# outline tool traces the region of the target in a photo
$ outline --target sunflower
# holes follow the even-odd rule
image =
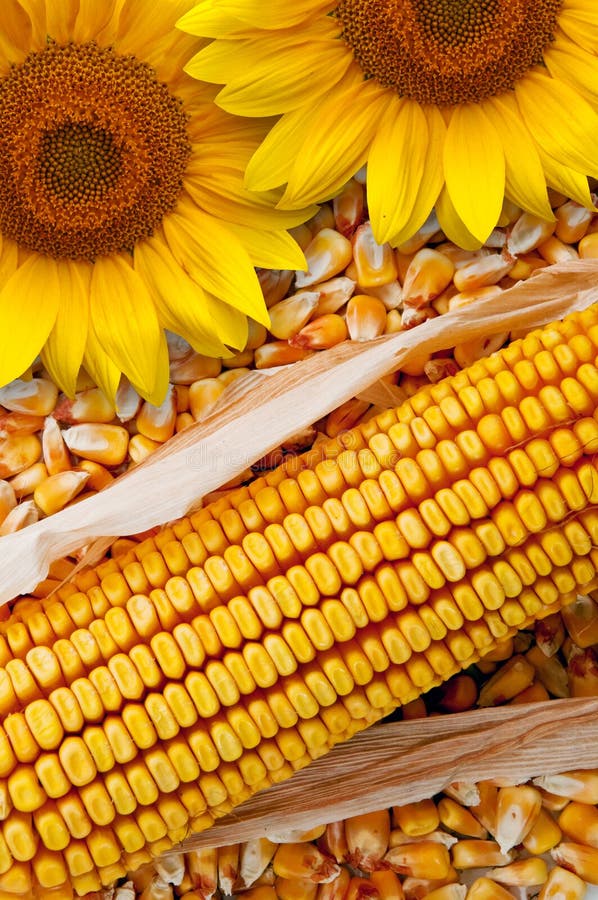
[[[245,117],[280,116],[248,164],[245,184],[256,192],[287,185],[277,207],[288,210],[330,198],[366,162],[369,212],[377,239],[399,245],[420,228],[434,210],[447,237],[468,248],[480,247],[499,220],[505,198],[541,218],[552,219],[547,185],[591,208],[588,176],[598,176],[598,11],[595,0],[293,0],[204,0],[178,22],[185,31],[214,39],[185,66],[191,76],[222,86],[215,100],[222,109]]]
[[[285,229],[306,219],[315,209],[271,214],[278,195],[271,191],[251,193],[243,186],[243,171],[271,122],[234,118],[213,104],[214,86],[198,84],[183,72],[183,64],[201,43],[178,30],[174,22],[191,7],[191,0],[109,0],[1,0],[0,13],[0,385],[9,382],[26,371],[39,353],[46,369],[67,394],[73,394],[81,365],[109,395],[114,395],[123,372],[143,396],[159,403],[169,382],[165,328],[184,336],[198,352],[221,357],[245,346],[248,316],[267,324],[268,317],[254,267],[301,268],[302,253]]]

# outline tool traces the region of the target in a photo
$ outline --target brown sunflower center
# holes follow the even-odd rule
[[[544,49],[552,40],[562,0],[340,0],[335,11],[345,39],[366,77],[376,79],[379,83],[419,102],[444,106],[480,101],[508,90],[532,67],[542,62]]]
[[[182,104],[155,75],[151,66],[92,43],[62,45],[50,44],[44,50],[30,54],[20,66],[14,66],[0,84],[0,232],[27,248],[50,256],[92,260],[99,256],[132,249],[137,241],[150,235],[175,205],[181,189],[190,147]]]

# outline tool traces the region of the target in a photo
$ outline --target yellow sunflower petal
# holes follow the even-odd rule
[[[46,41],[48,34],[46,20],[46,3],[40,4],[39,0],[19,0],[19,4],[26,11],[30,24],[30,40],[28,49],[42,49]],[[17,47],[19,42],[17,40]]]
[[[536,145],[545,175],[547,184],[554,189],[562,193],[567,197],[576,201],[587,208],[593,208],[587,177],[552,158],[540,146]]]
[[[155,362],[155,378],[153,388],[147,395],[146,399],[152,404],[159,406],[163,401],[168,390],[170,373],[169,367],[170,363],[166,336],[162,330],[160,336],[157,355]],[[143,396],[143,392],[142,387],[132,382],[132,384],[139,394]]]
[[[505,189],[510,198],[518,205],[541,218],[550,220],[554,218],[548,198],[544,173],[540,159],[533,141],[518,113],[514,99],[508,94],[485,101],[484,109],[499,136],[503,146],[506,166],[505,175]]]
[[[206,291],[205,296],[208,310],[215,322],[218,335],[222,342],[232,348],[239,350],[243,349],[247,343],[248,333],[248,321],[246,316],[233,306]]]
[[[56,262],[48,257],[33,255],[22,264],[7,281],[0,292],[0,384],[5,384],[20,376],[32,363],[46,340],[55,323],[60,299],[60,286]]]
[[[19,249],[17,243],[5,237],[1,237],[0,269],[0,286],[3,286],[6,282],[16,271],[19,265]]]
[[[17,0],[4,0],[0,5],[0,72],[3,76],[9,73],[9,64],[21,62],[26,55],[31,45],[31,26],[29,18],[23,8],[18,4]]]
[[[59,43],[67,42],[70,39],[79,4],[79,0],[60,0],[60,3],[46,3],[46,25],[48,37],[53,40]]]
[[[160,340],[160,330],[156,310],[143,279],[121,256],[98,257],[94,264],[90,292],[90,312],[100,344],[109,357],[139,390],[145,398],[154,392],[155,370]]]
[[[76,390],[77,377],[83,358],[87,341],[89,318],[89,289],[91,274],[91,265],[68,260],[60,260],[58,264],[58,276],[60,288],[60,298],[56,320],[41,353],[42,361],[54,380],[69,397],[73,397]]]
[[[553,78],[565,81],[582,93],[595,107],[598,102],[598,57],[577,46],[568,40],[561,40],[557,39],[544,53],[544,61]]]
[[[191,280],[176,261],[167,247],[160,238],[155,237],[138,243],[134,253],[134,266],[146,285],[155,304],[160,322],[163,327],[178,334],[183,334],[197,352],[210,356],[219,356],[226,352],[226,348],[217,335],[215,323],[209,313],[203,290],[198,284]]]
[[[383,243],[399,232],[410,217],[424,176],[428,145],[428,129],[426,117],[418,102],[393,97],[374,138],[368,157],[367,187],[368,207],[377,242]]]
[[[102,4],[94,0],[79,0],[78,11],[72,30],[72,40],[83,43],[92,40],[100,40],[107,37],[106,43],[110,44],[116,32],[119,14],[125,0],[103,0]],[[108,31],[108,35],[103,34]]]
[[[428,131],[427,150],[423,177],[418,190],[412,210],[404,222],[401,229],[390,237],[390,243],[394,246],[398,246],[404,242],[420,229],[427,219],[436,202],[444,183],[443,158],[444,141],[446,136],[446,126],[441,112],[434,106],[423,107],[426,116]]]
[[[260,28],[269,29],[276,29],[282,27],[290,27],[298,24],[315,13],[324,13],[333,9],[337,4],[332,0],[294,0],[293,4],[285,0],[270,0],[266,3],[261,0],[219,0],[219,5],[223,13],[251,25],[259,22]]]
[[[244,49],[243,45],[237,40],[220,39],[209,44],[192,57],[184,66],[184,70],[190,77],[216,84],[222,84],[230,77],[242,75],[247,63],[244,55],[238,52]]]
[[[108,398],[114,399],[120,381],[121,373],[119,369],[102,348],[95,331],[93,320],[90,319],[83,364],[84,368],[96,384]]]
[[[570,168],[589,174],[598,174],[598,157],[595,149],[598,144],[598,115],[586,100],[582,98],[576,90],[540,71],[532,71],[516,84],[515,92],[519,108],[528,128],[536,141],[550,156]]]
[[[259,322],[267,326],[269,319],[260,286],[249,255],[237,237],[224,225],[202,211],[196,205],[179,203],[178,210],[184,210],[165,217],[163,223],[164,233],[173,256],[191,277],[207,291]]]
[[[255,117],[277,115],[291,110],[305,103],[311,104],[341,80],[351,63],[351,57],[343,44],[336,39],[325,42],[314,41],[296,46],[290,45],[286,36],[281,38],[272,37],[265,41],[257,41],[244,48],[236,48],[241,58],[245,56],[244,50],[249,52],[242,71],[235,71],[226,76],[227,85],[218,93],[216,100],[219,106],[231,114]],[[321,77],[321,59],[326,58],[326,78]]]
[[[324,98],[312,108],[303,108],[302,141],[296,138],[286,190],[279,204],[280,208],[297,208],[333,196],[365,161],[372,141],[385,115],[390,97],[387,92],[370,82],[364,82],[358,69],[351,68],[351,75],[332,88]]]
[[[237,17],[222,9],[220,5],[212,0],[204,0],[202,4],[197,4],[178,19],[176,26],[183,31],[194,35],[218,38],[238,28],[240,23]]]
[[[461,217],[457,212],[452,202],[450,195],[446,186],[442,190],[437,200],[435,210],[440,227],[449,240],[466,250],[478,250],[482,245],[484,241],[479,240],[470,232],[466,228]]]
[[[242,169],[213,166],[200,174],[194,175],[189,174],[185,179],[185,189],[201,209],[225,221],[255,227],[259,229],[269,229],[274,225],[280,228],[292,228],[316,214],[318,207],[313,204],[304,209],[294,210],[275,210],[277,200],[280,195],[280,191],[256,192],[249,191],[243,184],[244,173]]]
[[[246,168],[245,177],[245,183],[249,190],[262,192],[278,187],[287,182],[301,138],[306,112],[303,108],[284,114],[270,130],[251,158]],[[313,109],[314,115],[318,116],[318,104]]]
[[[598,39],[598,11],[593,0],[589,2],[576,3],[566,2],[559,14],[558,24],[571,40],[591,53],[595,52]]]
[[[469,104],[455,107],[451,112],[444,148],[444,166],[446,186],[457,216],[461,218],[464,226],[477,240],[484,242],[498,221],[504,197],[505,181],[505,159],[499,136],[481,106]]]
[[[232,223],[226,225],[239,239],[248,252],[254,266],[273,269],[306,270],[307,266],[303,252],[295,240],[285,231],[273,231]]]

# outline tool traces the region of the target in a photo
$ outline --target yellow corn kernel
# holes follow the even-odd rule
[[[506,865],[512,861],[515,856],[510,852],[503,853],[497,843],[491,840],[463,839],[454,844],[451,850],[453,865],[458,869],[465,869]]]
[[[440,823],[450,830],[464,836],[481,839],[486,839],[488,834],[486,829],[466,807],[461,805],[451,798],[444,796],[438,803],[437,809]]]
[[[9,478],[29,468],[39,461],[42,451],[41,442],[35,434],[10,434],[3,438],[0,447],[0,478],[4,479]]]
[[[543,859],[537,858],[532,858],[523,860],[517,860],[507,865],[492,869],[487,872],[487,877],[495,880],[502,884],[515,886],[528,887],[544,884],[548,876],[548,871],[546,863]]]
[[[467,900],[508,900],[514,895],[505,888],[504,888],[495,881],[485,877],[480,877],[471,884],[467,893]]]
[[[400,806],[394,806],[392,811],[394,824],[406,834],[413,837],[419,837],[428,834],[436,829],[439,823],[439,815],[436,806],[432,800],[423,800]]]
[[[350,241],[341,234],[331,228],[322,228],[313,238],[304,251],[308,268],[306,272],[298,272],[295,279],[296,288],[302,289],[330,279],[345,269],[352,259],[353,251]]]
[[[529,853],[539,856],[551,849],[560,841],[562,834],[560,827],[552,816],[542,807],[539,812],[532,827],[528,832],[522,842],[523,845]]]
[[[396,874],[391,869],[380,869],[373,871],[370,875],[370,883],[377,893],[380,900],[404,900],[405,896],[401,882]]]
[[[274,854],[272,862],[273,869],[276,876],[286,878],[305,878],[318,883],[332,881],[339,875],[339,866],[322,854],[314,845],[307,843],[290,843],[280,845]]]
[[[391,848],[383,859],[388,863],[391,869],[395,869],[400,873],[412,876],[433,879],[442,879],[449,873],[450,865],[450,859],[448,849],[443,845],[434,841],[424,839],[416,843],[406,844]]]
[[[278,846],[267,838],[255,838],[243,843],[240,848],[238,882],[240,888],[250,888],[261,876],[271,861]]]
[[[520,785],[511,787],[501,787],[498,792],[496,816],[496,828],[494,835],[502,852],[506,853],[523,841],[529,831],[533,826],[541,808],[541,796],[538,790],[528,785]]]
[[[390,817],[387,810],[376,811],[347,818],[344,824],[344,833],[347,846],[346,857],[353,866],[367,872],[371,872],[376,868],[388,849],[390,830]]]
[[[64,439],[70,451],[80,457],[108,466],[118,466],[125,460],[129,441],[129,435],[126,429],[121,426],[109,424],[92,423],[74,425],[63,432]]]
[[[415,308],[424,307],[441,294],[451,283],[455,269],[454,262],[445,254],[435,249],[425,248],[417,251],[409,263],[403,278],[403,300],[406,305]]]
[[[578,875],[559,866],[555,866],[549,873],[547,879],[538,895],[538,900],[582,900],[586,893],[587,885]]]
[[[535,673],[534,667],[521,655],[515,655],[501,667],[481,688],[478,702],[478,706],[492,706],[510,699],[529,686],[534,679]]]
[[[176,405],[176,395],[173,387],[169,386],[165,398],[158,407],[146,401],[143,403],[136,419],[136,425],[139,432],[149,439],[161,443],[167,441],[174,433],[177,410]]]
[[[386,309],[382,301],[375,297],[367,294],[356,294],[348,301],[346,315],[346,323],[349,339],[359,341],[363,341],[377,337],[384,333],[386,322]]]
[[[569,842],[562,842],[550,851],[552,857],[557,864],[570,870],[591,884],[598,884],[598,849],[584,844]]]
[[[559,774],[540,776],[533,779],[533,783],[544,790],[561,797],[576,801],[581,803],[594,804],[598,803],[598,770],[576,770]]]
[[[317,311],[321,305],[321,293],[313,318],[290,338],[290,346],[311,350],[320,350],[327,349],[347,339],[348,335],[347,323],[344,318],[334,313],[325,313],[317,316]],[[331,437],[329,429],[327,427],[327,432]]]

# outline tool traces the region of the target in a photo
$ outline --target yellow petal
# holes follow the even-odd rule
[[[249,254],[254,266],[272,269],[302,270],[307,268],[305,257],[297,242],[285,231],[270,231],[233,223],[229,223],[228,227],[239,239]]]
[[[446,137],[446,127],[443,116],[439,109],[433,106],[424,107],[428,130],[427,150],[423,176],[411,211],[400,230],[390,237],[390,243],[394,246],[398,246],[406,241],[421,228],[428,218],[444,184],[443,157],[444,142]]]
[[[312,107],[304,107],[300,135],[296,135],[287,187],[279,204],[280,208],[297,208],[332,197],[365,161],[373,140],[385,114],[391,96],[372,81],[364,82],[361,71],[353,67],[348,77],[333,87],[323,99]]]
[[[226,86],[218,93],[216,101],[221,108],[232,114],[257,117],[277,115],[289,111],[306,103],[311,104],[341,80],[353,59],[343,43],[336,39],[324,42],[314,41],[309,44],[289,45],[288,39],[269,37],[267,41],[256,42],[246,47],[239,47],[237,51],[243,62],[246,56],[244,70],[239,72],[235,69],[226,80]],[[326,78],[321,78],[322,59],[326,59]]]
[[[203,289],[190,278],[176,261],[162,239],[157,236],[137,243],[134,253],[134,266],[148,289],[156,307],[161,326],[183,336],[197,352],[205,355],[218,357],[227,352],[225,347],[218,337],[215,323],[209,313]]]
[[[467,250],[478,250],[482,245],[484,241],[479,240],[467,230],[461,218],[456,211],[446,187],[440,192],[435,208],[438,221],[442,230],[448,239],[459,246]]]
[[[4,0],[0,5],[0,72],[2,76],[8,74],[10,64],[20,63],[31,48],[31,27],[29,18],[24,9],[18,4],[17,0]]]
[[[183,31],[194,35],[218,38],[238,28],[240,24],[239,19],[210,0],[206,0],[195,5],[176,22],[176,26]]]
[[[95,0],[79,0],[79,9],[74,23],[71,38],[78,43],[83,43],[93,40],[103,43],[102,38],[107,37],[106,43],[110,44],[114,38],[120,12],[125,0],[104,0],[100,3]],[[105,31],[110,33],[104,37]]]
[[[242,74],[247,67],[246,51],[243,55],[244,44],[238,40],[229,40],[222,38],[210,43],[191,58],[184,67],[184,71],[192,78],[217,84],[224,84],[230,79]]]
[[[587,177],[552,158],[544,151],[540,145],[536,145],[545,175],[547,184],[567,197],[576,201],[587,208],[593,208]]]
[[[232,16],[254,27],[258,22],[260,28],[271,29],[294,26],[302,22],[308,17],[319,13],[323,14],[333,9],[337,4],[332,0],[295,0],[291,3],[286,0],[270,0],[266,3],[261,0],[219,0],[219,4],[224,14]]]
[[[565,81],[582,93],[595,109],[598,102],[598,58],[570,41],[557,38],[546,50],[543,55],[544,61],[553,78]]]
[[[48,38],[59,43],[67,43],[71,38],[79,0],[60,0],[60,3],[46,3],[46,25]]]
[[[3,385],[20,376],[31,364],[45,342],[56,320],[60,299],[60,287],[56,262],[52,258],[34,254],[19,267],[4,285],[0,293],[0,384]]]
[[[94,264],[90,292],[90,313],[98,339],[103,349],[120,370],[137,386],[142,396],[147,397],[152,393],[156,377],[156,361],[160,340],[160,328],[155,308],[144,281],[125,259],[119,256],[98,257]]]
[[[598,41],[598,11],[593,0],[591,0],[591,5],[587,3],[576,3],[566,2],[559,13],[558,24],[571,40],[591,53],[595,52]]]
[[[190,276],[207,291],[259,322],[267,326],[269,319],[260,286],[248,253],[233,233],[216,219],[206,214],[193,204],[179,202],[176,212],[164,218],[163,227],[167,242],[174,257]]]
[[[18,246],[15,242],[4,236],[0,236],[1,244],[2,248],[0,256],[0,288],[5,284],[12,275],[16,272],[19,265],[19,250]]]
[[[60,291],[60,299],[56,321],[41,352],[42,361],[54,380],[70,398],[75,395],[77,377],[83,358],[87,340],[89,317],[89,296],[91,272],[91,265],[69,260],[61,260],[57,262]]]
[[[303,107],[283,115],[270,130],[251,158],[246,168],[245,183],[250,191],[266,191],[284,184],[288,181],[291,168],[303,136],[306,121],[309,122],[309,112]],[[317,103],[314,109],[314,115],[318,113]]]
[[[19,4],[26,12],[30,22],[31,32],[28,28],[26,32],[29,39],[29,43],[28,50],[35,49],[42,49],[47,41],[48,34],[46,18],[47,12],[47,7],[45,2],[40,4],[39,0],[19,0]]]
[[[290,228],[302,223],[316,214],[318,208],[315,204],[300,210],[275,210],[276,203],[281,191],[253,192],[248,190],[243,183],[244,169],[228,168],[214,165],[212,156],[212,167],[206,171],[195,175],[186,173],[185,182],[185,189],[199,207],[222,220],[255,227],[259,229]]]
[[[384,243],[401,230],[411,215],[424,174],[428,145],[428,127],[426,117],[420,105],[415,101],[393,97],[390,102],[373,141],[368,157],[367,184],[368,207],[376,240],[380,243]]]
[[[155,362],[155,379],[152,391],[144,395],[142,387],[133,383],[133,387],[152,404],[159,406],[163,401],[169,388],[169,358],[168,347],[165,334],[161,330],[157,356]]]
[[[549,220],[554,218],[548,198],[545,178],[540,159],[530,134],[522,121],[516,104],[513,97],[505,94],[491,99],[484,104],[484,110],[495,127],[503,146],[506,164],[505,189],[511,199],[518,205],[539,217]]]
[[[446,186],[456,214],[462,221],[464,226],[475,238],[483,243],[497,223],[503,203],[505,184],[505,159],[499,136],[481,106],[467,103],[452,110],[444,147],[444,166]]]
[[[227,346],[240,350],[244,348],[247,342],[248,334],[248,324],[247,317],[237,309],[206,291],[205,295],[208,311],[214,320],[219,338]]]
[[[84,368],[96,384],[108,398],[114,399],[120,381],[121,373],[119,369],[102,348],[95,331],[93,320],[90,319],[87,338],[87,342],[83,362]]]
[[[571,87],[541,71],[529,71],[515,86],[516,98],[523,117],[535,141],[552,157],[568,167],[589,175],[598,174],[598,158],[595,151],[598,141],[598,115],[587,102]]]

